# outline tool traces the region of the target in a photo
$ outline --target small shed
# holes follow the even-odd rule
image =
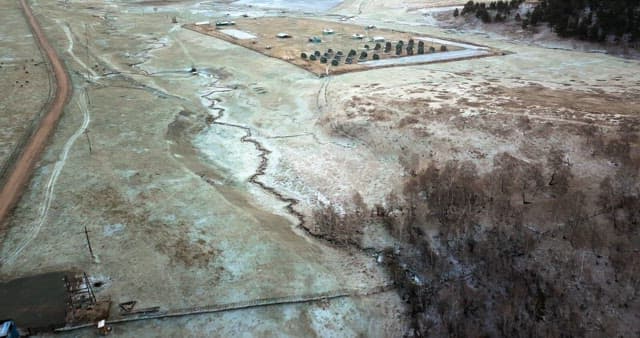
[[[217,21],[216,24],[216,26],[231,26],[235,25],[235,22],[233,21]]]

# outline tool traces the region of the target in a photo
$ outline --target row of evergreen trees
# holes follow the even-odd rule
[[[517,10],[520,5],[525,0],[515,0],[505,1],[501,0],[499,1],[495,1],[488,3],[469,1],[466,3],[461,12],[456,9],[454,11],[454,16],[471,14],[475,14],[477,18],[481,19],[484,23],[488,23],[494,21],[498,22],[503,21],[510,15],[512,10]],[[493,18],[493,20],[489,12],[491,11],[497,12]]]
[[[575,37],[586,40],[597,41],[604,41],[611,36],[627,42],[636,42],[640,40],[640,0],[542,0],[532,13],[531,18],[532,25],[538,21],[547,22],[558,35],[565,37]]]
[[[486,23],[503,21],[509,18],[512,11],[516,11],[514,18],[517,21],[522,21],[522,28],[527,28],[545,22],[561,37],[574,37],[585,40],[594,41],[604,41],[613,36],[617,41],[630,42],[640,42],[640,0],[543,0],[531,11],[527,12],[525,17],[521,19],[520,15],[517,11],[523,0],[512,0],[487,3],[467,2],[461,12],[456,9],[453,16],[473,14]]]

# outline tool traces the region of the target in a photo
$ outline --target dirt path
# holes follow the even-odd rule
[[[42,152],[49,138],[53,132],[71,93],[70,80],[62,62],[53,47],[48,41],[26,0],[19,0],[24,13],[41,50],[46,56],[55,77],[55,95],[48,105],[49,109],[42,119],[38,128],[22,151],[20,155],[0,192],[0,228],[3,228],[4,221],[19,199],[30,178],[32,171]]]

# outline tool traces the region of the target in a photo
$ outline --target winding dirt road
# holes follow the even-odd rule
[[[66,104],[71,94],[70,80],[63,63],[54,48],[48,41],[26,0],[20,0],[24,14],[30,26],[31,30],[47,60],[55,78],[55,94],[48,104],[48,109],[40,122],[40,124],[22,151],[0,192],[0,229],[4,228],[5,219],[18,201],[30,178],[35,165],[54,130]]]

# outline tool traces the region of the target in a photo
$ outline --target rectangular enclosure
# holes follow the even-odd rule
[[[261,18],[241,18],[223,25],[214,23],[204,25],[186,24],[185,28],[221,39],[291,63],[318,75],[337,74],[374,68],[413,64],[419,64],[448,61],[485,56],[496,55],[497,51],[484,47],[461,42],[444,40],[413,33],[367,26],[300,18],[278,17],[263,17]]]

